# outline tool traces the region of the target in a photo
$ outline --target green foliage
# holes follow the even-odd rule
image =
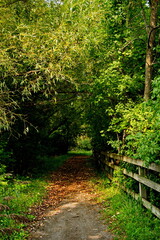
[[[101,33],[101,21],[104,17],[98,1],[64,1],[62,5],[52,2],[48,3],[43,0],[31,1],[24,2],[19,1],[11,3],[4,1],[0,4],[2,12],[2,20],[0,23],[0,28],[2,35],[0,42],[2,64],[0,67],[0,78],[4,80],[1,82],[0,119],[0,128],[3,135],[5,130],[9,131],[13,134],[8,133],[9,140],[7,144],[8,151],[12,150],[15,160],[14,169],[19,173],[24,174],[39,165],[39,156],[61,154],[66,152],[70,147],[74,145],[81,123],[81,117],[82,107],[79,105],[81,100],[88,89],[88,84],[92,84],[92,76],[95,71],[95,66],[99,64],[99,46],[103,41],[103,37]]]
[[[68,153],[72,155],[77,155],[80,156],[78,155],[87,156],[91,156],[92,155],[92,151],[85,150],[75,149],[74,151],[74,149],[68,152]]]
[[[74,155],[73,153],[69,153],[65,155],[51,157],[47,156],[37,156],[37,160],[39,164],[40,165],[35,168],[35,170],[34,168],[32,172],[33,176],[42,176],[52,172],[53,171],[57,170],[57,168],[61,166],[69,157],[70,156]]]
[[[89,150],[87,151],[91,150],[91,142],[90,138],[86,137],[88,136],[83,136],[83,135],[79,137],[78,136],[76,148],[80,150]]]
[[[6,178],[6,166],[1,164],[0,165],[0,186],[2,186],[7,185]]]
[[[15,145],[15,139],[10,137],[9,143],[13,150],[17,160],[16,169],[19,170],[19,174],[23,170],[32,172],[32,168],[34,170],[42,164],[43,165],[45,164],[45,160],[44,156],[48,156],[48,158],[51,156],[63,154],[67,153],[68,149],[73,146],[77,136],[81,122],[81,119],[77,110],[76,106],[72,105],[68,103],[62,107],[57,104],[53,110],[51,106],[46,105],[47,110],[45,110],[40,107],[32,110],[29,114],[30,120],[34,125],[37,129],[36,130],[33,126],[29,126],[29,132],[19,137]],[[25,156],[23,152],[27,152]],[[44,115],[41,113],[44,112]],[[77,120],[78,115],[79,119]]]
[[[38,93],[47,97],[52,95],[55,102],[61,95],[61,93],[76,92],[77,88],[82,81],[89,82],[90,78],[89,76],[92,71],[95,60],[91,61],[90,56],[95,50],[92,51],[93,47],[96,49],[101,40],[99,36],[96,32],[101,21],[101,11],[98,6],[98,2],[87,2],[83,0],[79,1],[64,1],[63,4],[57,4],[52,2],[48,3],[44,0],[28,1],[24,4],[20,1],[10,4],[1,3],[2,11],[2,17],[4,17],[1,23],[0,28],[2,31],[2,36],[0,42],[0,46],[2,49],[0,56],[2,63],[0,70],[0,75],[3,80],[1,84],[1,91],[2,97],[0,110],[2,114],[1,123],[0,125],[1,129],[9,129],[18,117],[25,116],[17,113],[17,109],[22,109],[21,101],[26,102],[26,99],[30,99]],[[8,17],[10,21],[5,21]],[[92,24],[92,28],[88,27]]]
[[[105,64],[101,64],[100,70],[93,78],[94,81],[90,90],[91,94],[89,101],[86,105],[86,114],[87,120],[90,126],[90,135],[92,139],[92,145],[96,152],[101,150],[122,152],[125,147],[124,141],[126,136],[126,131],[129,126],[130,119],[126,116],[128,111],[128,115],[134,106],[142,101],[143,88],[144,62],[145,51],[143,41],[145,42],[146,38],[144,31],[142,30],[144,26],[144,22],[141,17],[139,3],[131,1],[107,1],[102,4],[105,18],[102,24],[102,32],[104,40],[101,49],[103,54],[99,55]]]
[[[134,1],[130,0],[120,1],[114,0],[102,1],[96,0],[92,1],[76,0],[63,1],[63,5],[57,1],[32,0],[12,2],[6,0],[2,0],[0,4],[1,17],[0,22],[1,37],[0,42],[0,122],[0,129],[2,133],[2,144],[0,144],[0,154],[1,160],[8,170],[12,170],[22,175],[29,173],[36,174],[40,167],[47,170],[51,167],[52,163],[50,156],[64,154],[76,144],[77,136],[83,134],[81,125],[87,129],[83,132],[91,139],[91,147],[87,138],[77,142],[81,149],[93,149],[94,155],[98,158],[102,150],[123,154],[142,159],[146,165],[153,162],[160,163],[160,135],[159,131],[160,119],[159,101],[160,97],[160,83],[158,69],[159,56],[158,54],[159,48],[157,43],[155,50],[154,79],[153,84],[152,99],[146,103],[143,103],[143,98],[146,47],[148,36],[147,32],[150,15],[150,9],[146,1]],[[134,186],[132,181],[127,185]],[[155,43],[159,41],[157,37]]]
[[[159,55],[158,36],[156,39],[154,71],[153,70],[154,79],[152,87],[152,98],[147,103],[143,103],[143,98],[146,47],[148,36],[146,32],[150,15],[150,9],[146,1],[134,1],[130,0],[120,1],[114,0],[102,1],[96,0],[90,1],[80,0],[58,1],[31,0],[25,1],[14,1],[2,0],[0,4],[0,30],[1,34],[0,43],[0,128],[2,134],[0,141],[0,167],[1,175],[0,182],[3,189],[11,195],[14,188],[16,193],[27,199],[23,194],[30,187],[29,183],[22,187],[23,184],[19,183],[20,190],[16,181],[12,191],[6,171],[13,171],[22,175],[29,174],[36,175],[55,168],[61,163],[62,159],[50,157],[55,155],[64,154],[75,146],[77,137],[82,134],[89,136],[89,138],[78,139],[78,148],[88,150],[92,148],[98,162],[101,150],[119,153],[142,159],[147,166],[152,162],[160,163],[160,105]],[[119,181],[125,183],[136,191],[136,185],[134,181],[123,179],[121,172],[115,172],[114,185]],[[148,239],[145,233],[136,238],[136,231],[129,239]],[[159,200],[154,192],[150,192],[150,199],[155,202]],[[16,235],[12,238],[20,239],[20,235]],[[14,225],[14,221],[8,219],[9,223]],[[82,125],[87,129],[82,132]],[[129,164],[124,167],[130,169]],[[152,233],[156,240],[156,233]],[[137,172],[136,168],[131,171]],[[132,223],[136,229],[136,224]],[[158,176],[155,176],[157,182]]]
[[[8,207],[1,211],[1,220],[0,218],[2,232],[0,233],[1,237],[1,239],[26,239],[27,235],[27,234],[23,229],[26,225],[30,218],[30,220],[34,217],[30,215],[26,215],[26,212],[29,212],[29,208],[35,204],[41,203],[40,202],[45,193],[45,189],[46,183],[45,181],[41,179],[37,179],[35,180],[27,178],[27,179],[18,180],[14,179],[14,183],[5,182],[8,183],[4,186],[0,186],[0,204],[2,204],[2,206],[6,206]],[[3,229],[10,229],[10,231],[4,235],[3,233]],[[22,219],[22,222],[17,221],[18,217]],[[25,223],[22,223],[24,219]]]
[[[160,142],[159,129],[159,112],[155,109],[156,103],[151,101],[147,103],[142,103],[134,105],[133,103],[123,104],[117,104],[115,111],[115,115],[110,124],[108,131],[115,132],[117,135],[118,139],[107,141],[115,149],[119,151],[119,153],[144,160],[145,164],[147,165],[153,162],[160,163],[158,159],[160,155],[159,140]]]
[[[3,139],[1,140],[0,141],[0,164],[6,164],[7,161],[10,163],[15,161],[12,159],[12,153],[7,151],[6,149],[7,143],[7,141],[6,143]]]
[[[102,211],[104,218],[114,235],[114,239],[120,239],[136,240],[134,239],[141,240],[145,239],[150,240],[159,239],[159,232],[160,220],[156,218],[147,210],[147,211],[141,206],[140,202],[138,203],[123,192],[120,191],[117,187],[108,185],[103,185],[105,180],[100,178],[99,181],[99,184],[95,186],[99,194],[98,200],[103,203],[103,209]]]
[[[31,215],[30,210],[31,207],[41,203],[42,200],[46,193],[46,187],[47,183],[46,178],[50,172],[55,170],[63,164],[65,160],[66,160],[71,156],[73,156],[73,152],[67,155],[59,156],[50,158],[44,157],[43,162],[39,169],[36,169],[35,176],[36,174],[36,178],[27,177],[19,177],[15,178],[11,181],[7,178],[5,180],[5,184],[0,184],[0,204],[5,208],[2,207],[0,219],[1,226],[2,232],[0,234],[1,239],[5,240],[9,239],[13,239],[13,240],[17,239],[21,240],[26,238],[28,234],[24,229],[27,225],[28,222],[33,220],[36,216]],[[4,235],[3,230],[5,231],[5,229],[10,229],[10,231]],[[17,221],[17,219],[22,219],[21,221]],[[38,175],[40,175],[40,178],[37,178]],[[3,170],[4,173],[4,169]],[[38,170],[38,174],[37,171]]]

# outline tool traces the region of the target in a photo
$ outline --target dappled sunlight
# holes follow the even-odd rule
[[[92,168],[87,167],[86,162],[87,159],[82,157],[73,157],[63,166],[56,172],[52,176],[52,180],[49,186],[48,191],[48,198],[44,202],[42,206],[45,210],[41,216],[39,223],[40,227],[33,232],[31,239],[54,240],[77,240],[81,239],[90,240],[94,239],[103,240],[111,240],[112,238],[111,234],[107,231],[107,227],[100,219],[100,206],[95,199],[96,195],[93,191],[92,187],[89,181],[94,176],[94,172]]]
[[[40,225],[40,228],[33,234],[31,239],[54,240],[72,240],[81,239],[90,240],[94,239],[103,240],[111,240],[112,238],[111,234],[106,231],[107,226],[106,226],[100,221],[99,208],[98,204],[93,201],[88,201],[83,194],[79,194],[80,196],[77,194],[74,198],[62,201],[60,206],[53,210],[49,210],[43,217],[43,220]],[[83,201],[82,199],[83,196]]]
[[[98,235],[94,236],[89,236],[88,239],[101,239],[102,236]]]

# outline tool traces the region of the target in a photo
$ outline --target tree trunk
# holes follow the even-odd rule
[[[151,84],[153,73],[153,49],[155,40],[155,36],[157,27],[157,18],[158,6],[159,0],[152,0],[151,3],[150,7],[151,11],[150,18],[150,30],[148,34],[148,40],[146,52],[146,56],[145,73],[145,84],[144,95],[144,99],[145,101],[149,100],[151,91]]]

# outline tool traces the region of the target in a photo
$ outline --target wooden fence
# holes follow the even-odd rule
[[[155,215],[159,218],[160,218],[160,209],[150,203],[147,199],[147,193],[146,189],[144,185],[160,193],[160,184],[157,183],[147,178],[147,171],[153,170],[151,171],[156,172],[160,175],[160,165],[158,165],[153,163],[151,164],[147,167],[144,166],[144,162],[140,160],[136,160],[129,157],[118,155],[114,153],[101,152],[102,155],[100,159],[100,164],[105,166],[104,167],[108,178],[112,180],[115,168],[116,169],[120,169],[120,166],[118,166],[120,162],[125,162],[138,167],[138,174],[130,171],[127,171],[127,169],[123,168],[123,174],[128,177],[130,177],[137,181],[139,185],[139,193],[136,193],[130,190],[123,186],[120,187],[124,190],[137,200],[140,199],[142,200],[142,204],[148,209]]]

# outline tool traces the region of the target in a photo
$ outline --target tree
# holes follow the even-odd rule
[[[90,78],[95,59],[90,60],[89,57],[94,48],[97,48],[100,41],[99,36],[96,36],[96,31],[101,21],[101,13],[98,9],[98,2],[83,1],[64,1],[63,4],[57,4],[53,2],[47,3],[41,0],[35,1],[28,1],[24,4],[20,2],[7,5],[2,5],[2,15],[8,13],[8,18],[12,21],[6,22],[5,16],[1,24],[2,36],[0,44],[2,49],[1,56],[3,63],[0,73],[3,84],[1,89],[3,101],[2,110],[2,121],[1,128],[9,128],[16,118],[14,109],[19,107],[20,98],[24,101],[32,96],[35,92],[42,92],[47,98],[50,94],[56,98],[57,95],[56,86],[60,84],[62,85],[75,86],[75,90],[79,85],[84,86],[92,79]],[[90,25],[94,26],[88,31]],[[16,99],[17,95],[19,96],[18,101]],[[8,103],[6,99],[10,100]]]
[[[16,159],[15,165],[19,172],[27,171],[27,169],[34,165],[36,160],[36,155],[42,153],[42,148],[48,153],[55,154],[66,151],[73,142],[79,128],[79,123],[80,115],[74,102],[88,91],[88,86],[92,84],[92,76],[93,72],[98,72],[95,67],[98,61],[96,57],[101,40],[100,35],[96,33],[101,23],[101,9],[99,9],[99,2],[83,1],[64,1],[62,5],[54,2],[48,3],[42,0],[31,1],[24,2],[19,1],[1,5],[2,15],[3,17],[7,11],[9,22],[4,17],[0,26],[2,33],[2,37],[0,41],[0,45],[2,49],[0,55],[3,60],[0,70],[0,75],[2,80],[1,91],[2,97],[1,106],[1,125],[2,135],[5,135],[8,142],[8,148],[12,150]],[[49,144],[50,149],[46,149]]]
[[[148,37],[146,53],[146,57],[145,74],[145,82],[144,97],[145,101],[149,100],[150,99],[151,89],[151,82],[153,78],[153,67],[155,59],[154,58],[154,51],[155,43],[156,31],[159,26],[157,26],[158,15],[159,1],[157,0],[151,0],[150,2],[149,0],[150,8],[150,20],[149,27],[147,27],[147,33]]]

